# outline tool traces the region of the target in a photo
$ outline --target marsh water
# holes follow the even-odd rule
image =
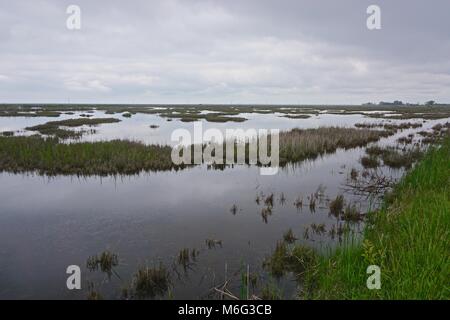
[[[262,267],[264,259],[271,254],[278,240],[291,228],[299,242],[326,252],[340,243],[339,237],[331,237],[326,233],[309,233],[308,237],[303,236],[311,224],[325,224],[327,230],[339,223],[330,213],[326,201],[344,193],[347,202],[353,202],[364,212],[377,201],[343,190],[351,169],[361,170],[360,160],[365,148],[339,149],[334,153],[283,168],[275,176],[261,176],[257,167],[237,166],[220,170],[199,166],[179,171],[144,173],[139,175],[110,177],[42,176],[35,174],[0,173],[0,299],[86,299],[87,283],[92,282],[104,298],[120,298],[122,288],[127,286],[138,268],[163,263],[171,273],[171,290],[165,295],[156,298],[187,298],[194,299],[211,298],[211,288],[234,276],[236,281],[231,281],[229,290],[239,292],[240,270],[248,265],[250,272],[259,275],[259,288],[252,289],[256,294],[264,284],[273,283],[277,285],[285,298],[295,298],[297,284],[289,275],[281,279],[272,278]],[[171,144],[170,135],[174,129],[183,128],[192,130],[194,124],[168,120],[155,115],[137,114],[128,119],[95,111],[94,117],[118,117],[122,122],[97,126],[95,134],[83,136],[82,141],[93,141],[115,139],[128,139],[150,143]],[[359,122],[375,123],[390,120],[369,119],[361,115],[338,115],[322,114],[306,119],[287,119],[275,114],[244,114],[248,121],[241,123],[203,123],[205,128],[277,128],[283,130],[294,128],[312,128],[322,126],[351,126]],[[104,273],[87,271],[85,260],[106,250],[119,254],[119,264],[110,280]],[[56,120],[49,118],[0,117],[0,131],[23,130],[24,127]],[[66,286],[66,268],[70,265],[79,265],[82,270],[82,290],[69,291]],[[324,199],[312,212],[307,205],[298,209],[293,203],[301,196],[307,204],[307,197],[320,189]],[[198,256],[186,270],[177,263],[178,252],[184,248],[200,250]],[[256,196],[274,193],[274,206],[272,214],[265,220],[261,213],[263,205],[255,202]],[[423,128],[406,130],[381,140],[380,144],[393,144],[398,137],[431,127],[442,120],[423,122]],[[386,174],[398,179],[404,171],[382,168]],[[211,248],[206,245],[206,239],[216,240],[217,245]],[[351,226],[357,234],[364,227],[361,223]],[[59,119],[78,117],[78,113],[74,115],[62,115]],[[150,125],[160,126],[153,130]],[[30,134],[23,131],[17,134]]]

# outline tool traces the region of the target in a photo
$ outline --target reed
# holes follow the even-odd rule
[[[157,296],[163,296],[169,290],[170,284],[170,275],[168,271],[164,265],[161,263],[154,267],[143,267],[138,270],[135,274],[132,282],[135,295],[138,299],[149,298],[154,298]]]

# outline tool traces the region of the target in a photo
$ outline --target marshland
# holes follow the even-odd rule
[[[410,266],[418,262],[408,255],[400,240],[408,239],[409,231],[419,235],[420,222],[411,217],[386,218],[393,202],[398,209],[418,190],[429,186],[439,191],[433,196],[436,221],[424,228],[440,240],[448,230],[448,135],[450,128],[450,106],[325,106],[173,105],[39,105],[0,105],[0,212],[0,298],[122,299],[173,299],[344,298],[352,298],[346,282],[358,286],[365,261],[381,263],[394,275],[400,274],[394,263],[380,253],[392,254],[393,250],[405,250],[396,258]],[[257,165],[211,166],[205,164],[176,166],[171,161],[171,133],[178,128],[192,130],[194,122],[201,122],[205,128],[280,129],[280,170],[276,176],[261,176]],[[67,266],[74,264],[82,267],[83,291],[69,291],[65,289]],[[395,289],[395,283],[388,282],[386,290],[378,294],[388,297],[414,297],[418,289],[404,285],[403,290]],[[390,235],[395,235],[397,225],[406,233],[389,244],[365,227],[373,225]],[[435,281],[421,287],[428,297],[445,297]],[[441,257],[426,270],[442,270],[448,261]],[[439,257],[444,248],[437,244],[432,250],[433,256]],[[353,260],[355,277],[350,279],[344,270],[350,270]],[[331,261],[343,269],[333,271],[326,267]],[[361,289],[358,293],[363,297],[372,297]],[[434,271],[443,282],[445,274]],[[417,196],[417,205],[426,206]],[[422,243],[413,242],[418,251]],[[410,186],[420,180],[420,186]]]

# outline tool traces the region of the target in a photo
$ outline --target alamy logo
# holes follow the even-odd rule
[[[66,12],[69,15],[66,21],[66,27],[70,30],[80,30],[81,28],[81,10],[79,6],[75,5],[71,5],[67,7]]]
[[[366,282],[367,287],[370,291],[375,289],[377,290],[381,289],[381,270],[379,266],[375,265],[369,265],[365,273],[370,274]]]
[[[278,172],[279,162],[279,129],[273,129],[269,130],[265,129],[249,129],[245,130],[241,129],[226,129],[224,134],[219,129],[211,128],[203,131],[202,122],[196,122],[194,125],[193,138],[190,131],[186,129],[177,129],[172,132],[171,141],[178,143],[173,147],[171,156],[172,162],[176,165],[206,164],[213,165],[222,165],[245,164],[257,165],[261,166],[260,171],[260,175],[274,175]]]
[[[370,5],[367,9],[366,11],[369,16],[367,19],[366,24],[368,29],[371,30],[377,30],[381,29],[381,10],[379,6],[377,5]]]
[[[70,290],[80,290],[81,288],[81,270],[79,266],[75,265],[71,265],[67,267],[66,272],[66,273],[70,275],[67,279],[66,284],[67,288]]]

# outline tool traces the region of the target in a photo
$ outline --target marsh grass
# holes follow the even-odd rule
[[[354,181],[356,181],[358,179],[359,173],[357,169],[353,168],[352,168],[350,172],[350,179]]]
[[[98,290],[97,291],[93,282],[88,282],[87,287],[88,292],[87,296],[87,300],[103,300],[103,297]]]
[[[294,205],[297,209],[302,209],[303,205],[303,198],[304,197],[300,196],[295,200]]]
[[[341,216],[341,218],[343,221],[354,222],[358,222],[362,220],[363,219],[363,215],[361,213],[358,209],[356,205],[357,204],[347,204],[347,205]]]
[[[379,167],[379,159],[382,160],[384,165],[394,169],[404,168],[408,169],[423,156],[423,151],[419,147],[405,148],[401,149],[391,146],[383,147],[377,146],[373,146],[366,149],[366,153],[370,156],[361,158],[362,165],[366,168],[374,168],[375,162],[377,164],[375,167]]]
[[[161,112],[160,116],[170,119],[178,119],[182,122],[193,122],[198,121],[203,119],[208,122],[217,122],[221,123],[226,122],[243,122],[248,120],[246,118],[234,116],[235,115],[240,114],[235,112],[229,111],[231,112],[218,112],[214,113],[200,114],[199,111],[192,111],[188,112],[185,110],[180,110],[178,111],[173,111],[162,113]]]
[[[377,141],[382,137],[386,137],[392,134],[392,131],[380,130],[359,129],[336,127],[324,127],[315,129],[294,129],[290,131],[280,133],[279,142],[280,140],[280,164],[282,165],[291,162],[296,162],[307,159],[313,159],[323,154],[335,152],[338,148],[349,149],[363,146],[371,142]]]
[[[170,274],[164,265],[161,263],[153,267],[146,266],[139,269],[135,274],[132,281],[133,289],[135,294],[138,299],[150,298],[154,298],[157,296],[162,296],[166,294],[170,287],[171,280],[170,279]]]
[[[282,298],[282,293],[278,287],[274,284],[269,284],[269,283],[265,285],[261,291],[261,299],[264,300],[281,300]]]
[[[177,259],[178,264],[182,266],[185,272],[194,264],[197,259],[199,252],[197,249],[193,248],[194,249],[185,248],[180,250],[178,254]]]
[[[294,234],[291,228],[283,235],[283,239],[286,243],[290,244],[294,243],[297,239]]]
[[[78,175],[82,176],[93,175],[105,176],[110,175],[137,174],[143,171],[159,171],[183,168],[173,165],[171,158],[171,147],[155,145],[147,146],[137,142],[118,140],[103,142],[59,143],[57,139],[36,137],[17,137],[0,137],[0,171],[5,171],[17,173],[34,171],[40,174],[53,175]]]
[[[338,216],[342,213],[344,206],[345,201],[343,195],[337,195],[335,199],[331,201],[329,205],[330,211],[330,213],[334,215],[334,216]]]
[[[206,239],[205,242],[208,249],[215,249],[218,245],[221,249],[223,244],[222,240],[212,239]]]
[[[316,224],[317,223],[312,223],[310,226],[311,229],[313,233],[318,234],[324,234],[326,231],[326,227],[324,223]]]
[[[5,110],[0,110],[0,117],[59,117],[61,113],[60,112],[50,111],[38,111],[40,110],[25,112],[27,111],[17,111],[13,110],[9,111]]]
[[[357,123],[356,122],[355,127],[360,128],[382,128],[386,130],[395,131],[409,129],[419,128],[423,126],[422,123],[412,122],[404,122],[402,123]]]
[[[66,129],[60,127],[66,127],[73,128],[83,126],[95,126],[100,124],[121,122],[119,119],[111,118],[96,118],[92,119],[88,118],[79,118],[75,119],[71,119],[56,121],[52,121],[42,124],[30,127],[26,127],[25,130],[36,131],[43,135],[51,136],[56,137],[62,139],[75,138],[79,138],[87,131],[77,131]]]
[[[293,273],[299,279],[305,271],[313,266],[316,262],[317,256],[313,249],[299,244],[291,246],[283,241],[278,241],[272,254],[264,260],[263,267],[274,277],[279,279],[287,273]]]
[[[272,193],[266,197],[264,201],[265,205],[268,207],[273,208],[274,204],[274,194]]]
[[[362,156],[360,160],[361,163],[364,168],[377,168],[380,164],[380,163],[377,157],[373,156]]]
[[[36,171],[40,174],[54,175],[58,174],[69,175],[100,175],[137,174],[143,171],[159,171],[185,168],[190,164],[174,166],[171,156],[172,148],[169,146],[151,145],[125,140],[118,140],[94,142],[61,143],[56,139],[32,136],[26,137],[0,137],[0,170],[17,173],[22,172]],[[351,148],[365,145],[391,133],[385,131],[331,127],[324,128],[301,130],[297,129],[280,133],[280,166],[286,165],[290,162],[296,162],[317,157],[322,154],[334,152],[339,148]],[[53,121],[45,124],[27,128],[29,130],[37,131],[43,134],[62,137],[79,137],[83,132],[68,130],[64,128],[115,122],[121,121],[114,118],[105,118],[95,119],[81,118],[58,121]],[[248,154],[249,148],[246,148],[246,163],[248,163]],[[273,207],[273,196],[264,201],[270,201]],[[192,145],[187,151],[193,152],[194,148]],[[312,209],[316,203],[310,203]]]
[[[261,216],[265,224],[266,223],[267,225],[268,221],[268,217],[272,215],[273,211],[271,206],[267,206],[267,207],[262,208],[261,212]]]
[[[95,271],[99,270],[102,272],[107,274],[110,279],[114,271],[113,269],[118,266],[119,262],[118,255],[109,251],[103,251],[99,256],[95,255],[88,258],[86,265],[88,270]]]
[[[403,151],[399,151],[392,148],[386,148],[386,151],[382,155],[383,164],[392,168],[404,168],[408,169],[412,167],[413,163],[417,162],[423,155],[423,151],[418,148],[414,148],[409,150]]]
[[[316,210],[316,200],[317,200],[315,196],[313,195],[312,194],[309,198],[309,209],[311,213],[314,213]]]
[[[284,206],[284,205],[286,202],[286,198],[283,192],[282,192],[280,196],[279,201],[280,205]]]
[[[311,115],[303,114],[289,114],[281,116],[282,117],[292,119],[307,119],[311,117]]]

